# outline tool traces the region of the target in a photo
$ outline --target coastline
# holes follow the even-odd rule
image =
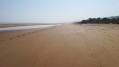
[[[48,23],[50,24],[46,23],[11,23],[7,24],[6,22],[6,24],[2,23],[0,23],[0,28],[10,27],[14,27],[23,26],[27,26],[40,25],[54,25],[56,24],[52,24]]]

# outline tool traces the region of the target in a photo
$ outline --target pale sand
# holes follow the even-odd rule
[[[52,28],[40,31],[36,30],[20,31],[16,32],[12,32],[5,34],[1,34],[0,37],[0,67],[119,67],[119,25],[113,25],[109,24],[105,25],[101,24],[100,25],[92,24],[94,25],[89,24],[85,25],[73,25],[69,24],[71,25],[64,25],[57,27]]]

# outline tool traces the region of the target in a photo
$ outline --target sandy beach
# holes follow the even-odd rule
[[[84,24],[80,25],[70,24],[67,24],[59,26],[43,30],[36,29],[32,30],[26,30],[18,31],[6,32],[0,33],[0,67],[119,67],[119,25],[113,24]]]

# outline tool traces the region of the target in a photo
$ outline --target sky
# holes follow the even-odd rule
[[[119,0],[0,0],[0,22],[5,23],[11,22],[18,23],[49,23],[65,23],[79,21],[89,18],[103,17],[114,16],[118,16],[119,14]]]

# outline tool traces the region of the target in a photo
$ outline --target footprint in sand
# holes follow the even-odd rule
[[[31,31],[30,33],[32,33]]]
[[[104,67],[102,65],[99,67]]]
[[[119,56],[116,57],[119,58]]]
[[[9,38],[9,40],[13,40],[15,38]]]
[[[38,32],[40,31],[35,31]]]
[[[114,48],[113,46],[112,48]]]
[[[31,33],[26,33],[29,34]]]
[[[35,33],[35,32],[36,31],[32,32]]]
[[[84,30],[87,31],[89,30]]]
[[[6,40],[2,40],[0,41],[4,41]]]
[[[90,51],[92,49],[89,48],[88,50]]]
[[[104,49],[105,49],[105,47],[101,47]]]
[[[21,35],[24,36],[26,36],[26,34]]]
[[[0,40],[0,44],[5,41],[6,40]]]
[[[21,36],[19,35],[17,36],[15,36],[19,38]]]

